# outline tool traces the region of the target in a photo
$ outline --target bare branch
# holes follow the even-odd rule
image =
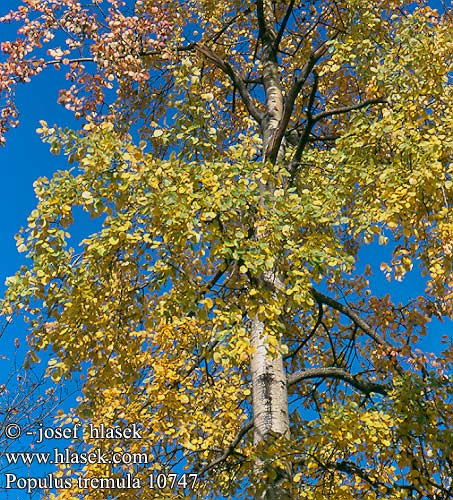
[[[320,303],[318,303],[318,314],[316,322],[314,326],[310,332],[304,340],[291,352],[287,354],[284,358],[286,360],[292,358],[306,345],[316,332],[319,326],[321,325],[323,317],[323,305]]]
[[[345,315],[367,335],[375,341],[379,345],[386,348],[390,348],[395,351],[399,349],[393,346],[378,334],[375,329],[364,320],[350,307],[312,288],[311,292],[316,301],[331,307]],[[400,375],[404,374],[404,370],[398,362],[397,359],[393,359],[396,372]]]
[[[377,343],[382,346],[388,347],[388,343],[364,320],[351,308],[313,288],[312,287],[311,292],[316,301],[319,303],[327,305],[331,307],[350,318],[360,329]]]
[[[341,380],[348,383],[365,394],[376,393],[387,395],[390,390],[390,386],[383,385],[368,381],[358,374],[352,374],[343,368],[333,367],[322,367],[316,368],[304,369],[289,375],[287,380],[288,386],[294,385],[303,380],[316,378]]]

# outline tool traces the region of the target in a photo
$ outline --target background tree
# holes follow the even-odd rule
[[[89,465],[78,471],[63,469],[62,474],[96,477],[133,475],[144,480],[138,490],[64,489],[48,498],[176,498],[233,496],[251,498],[389,498],[448,499],[452,494],[451,369],[452,348],[447,336],[437,354],[424,353],[418,346],[431,319],[451,319],[452,201],[451,15],[425,3],[341,1],[306,2],[259,0],[253,3],[200,1],[191,3],[27,1],[2,20],[20,22],[19,39],[3,44],[2,89],[5,100],[3,130],[15,123],[14,87],[48,66],[68,66],[68,80],[76,82],[59,99],[84,120],[79,131],[60,130],[42,123],[40,131],[54,152],[62,150],[74,166],[35,183],[39,202],[17,244],[33,261],[10,280],[4,310],[8,315],[20,306],[30,321],[31,362],[42,350],[53,349],[48,371],[55,382],[81,372],[85,382],[78,407],[61,422],[81,421],[112,426],[141,421],[145,440],[103,441],[105,451],[147,452],[154,457],[151,465]],[[402,281],[410,272],[419,277],[421,291],[402,304],[390,294],[376,295],[368,277],[376,272],[374,256],[364,266],[358,251],[369,242],[385,246],[389,260],[380,265],[388,280]],[[145,479],[155,470],[175,468],[180,462],[200,474],[199,488],[153,489]],[[83,240],[79,251],[67,243],[78,206],[98,220],[99,229]]]
[[[23,367],[21,362],[22,358],[19,353],[20,345],[20,340],[16,337],[13,341],[15,349],[7,355],[0,353],[0,362],[2,377],[0,381],[0,447],[2,451],[0,455],[0,470],[2,474],[9,473],[17,469],[18,465],[8,460],[5,454],[19,452],[29,447],[39,451],[40,447],[32,443],[33,438],[26,433],[35,431],[38,426],[52,425],[52,421],[56,411],[71,395],[66,384],[60,384],[49,386],[44,375],[44,370],[39,367],[27,368]],[[0,334],[4,346],[9,342],[8,336],[5,332],[10,324],[8,320],[0,329]],[[32,476],[32,465],[22,464],[23,469],[27,469],[27,473]]]

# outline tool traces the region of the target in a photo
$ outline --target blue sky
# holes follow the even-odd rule
[[[2,168],[2,177],[0,201],[0,213],[4,214],[0,239],[0,286],[3,295],[5,278],[15,273],[20,266],[26,262],[24,255],[17,252],[14,236],[21,226],[26,226],[27,217],[36,204],[33,183],[39,176],[51,176],[54,171],[65,167],[65,158],[50,155],[48,145],[42,143],[36,132],[40,118],[59,125],[77,126],[71,114],[56,103],[59,88],[64,84],[64,74],[53,73],[42,74],[28,85],[18,89],[17,100],[20,111],[20,127],[9,131],[6,148],[0,148],[0,164]],[[13,323],[7,327],[2,338],[2,346],[1,355],[6,355],[7,359],[0,359],[0,385],[5,383],[14,369],[15,364],[20,365],[27,350],[26,341],[27,327],[19,318],[15,318]],[[34,475],[42,477],[49,471],[35,466],[30,472],[26,466],[15,470],[16,475]],[[0,497],[16,500],[30,498],[26,493],[15,490],[3,490]],[[13,444],[13,449],[20,451],[28,451],[30,439],[25,439]],[[1,467],[5,465],[5,461],[0,459],[0,486],[5,483]],[[13,394],[18,382],[13,378],[8,386]],[[42,451],[48,451],[56,445],[48,441]],[[16,347],[17,338],[19,347]]]

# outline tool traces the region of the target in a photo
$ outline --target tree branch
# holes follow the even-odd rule
[[[310,55],[309,59],[302,69],[288,93],[285,99],[283,114],[279,126],[275,132],[268,151],[268,158],[274,163],[276,160],[279,149],[290,120],[293,113],[295,102],[303,86],[317,63],[320,59],[327,51],[327,47],[323,44]]]
[[[284,33],[291,14],[293,10],[294,6],[295,0],[291,0],[286,12],[275,41],[274,44],[274,48],[277,52],[282,39]]]
[[[296,151],[289,167],[289,170],[293,180],[297,170],[298,166],[301,160],[303,152],[308,142],[309,142],[311,133],[315,124],[324,118],[335,115],[348,113],[348,112],[362,109],[370,105],[380,103],[387,103],[388,101],[383,98],[377,98],[375,99],[371,99],[354,105],[342,107],[324,111],[313,116],[311,113],[310,103],[309,103],[307,113],[307,122],[303,132],[299,140]],[[311,97],[310,95],[310,101],[313,94],[313,88]],[[313,105],[312,100],[311,105]]]
[[[351,308],[313,288],[312,287],[311,292],[316,301],[319,303],[327,305],[333,308],[348,317],[371,338],[380,345],[387,347],[388,343],[364,320]]]
[[[264,4],[267,4],[269,0],[257,0],[256,4],[257,6],[257,16],[259,28],[259,39],[262,40],[263,45],[273,44],[273,54],[276,54],[276,48],[274,45],[277,35],[273,25],[269,23],[269,11],[271,10],[271,6]],[[267,12],[265,11],[267,6]]]
[[[255,105],[251,96],[247,89],[243,79],[238,75],[234,69],[228,62],[224,61],[214,52],[203,44],[195,44],[195,49],[202,54],[217,67],[223,71],[226,75],[230,77],[235,87],[238,91],[250,115],[261,125],[263,114]]]
[[[311,292],[316,301],[329,306],[346,316],[366,334],[382,347],[389,348],[396,351],[397,349],[389,343],[375,331],[375,329],[364,320],[350,307],[312,288]],[[400,376],[405,372],[396,359],[394,359],[394,366],[396,371]]]
[[[380,483],[375,481],[370,478],[369,474],[367,474],[365,470],[359,467],[355,464],[349,461],[343,461],[329,464],[329,466],[339,471],[344,473],[356,475],[370,484],[370,485],[375,486]]]
[[[199,472],[200,477],[201,476],[213,468],[220,464],[230,456],[236,447],[240,442],[245,435],[253,428],[253,420],[240,429],[240,430],[234,439],[228,447],[224,449],[222,453],[219,457],[203,467]]]
[[[210,38],[207,40],[214,42],[216,42],[229,27],[242,15],[248,15],[251,11],[251,7],[247,7],[243,12],[236,15],[229,21],[217,32]]]
[[[318,303],[318,314],[316,322],[314,326],[310,332],[304,340],[291,352],[287,354],[284,358],[286,360],[294,357],[308,342],[313,336],[316,332],[319,326],[321,325],[323,317],[323,308],[322,304]]]
[[[309,139],[308,137],[308,142],[333,142],[340,138],[342,135],[338,134],[327,136],[318,136],[312,133],[311,133]],[[292,131],[287,132],[285,137],[287,141],[287,143],[293,146],[297,146],[299,142],[300,136],[301,134],[294,129],[290,130]]]
[[[85,62],[89,62],[96,63],[96,60],[92,57],[82,57],[78,58],[74,58],[70,59],[65,58],[54,60],[45,61],[43,62],[43,66],[47,66],[56,65],[81,63]],[[62,62],[65,61],[65,63]]]
[[[358,110],[373,104],[384,104],[388,102],[385,98],[376,98],[375,99],[371,99],[357,104],[324,111],[312,117],[314,122],[315,123],[324,118],[329,117],[335,115],[347,113],[351,111]]]
[[[304,369],[289,375],[287,379],[288,386],[294,385],[303,380],[317,378],[343,380],[367,395],[371,393],[376,393],[384,395],[387,395],[390,390],[390,386],[383,385],[368,381],[358,374],[352,374],[346,370],[336,367],[322,367],[316,368]]]
[[[409,484],[405,485],[395,484],[391,485],[387,485],[381,481],[375,479],[371,479],[370,475],[366,471],[350,461],[344,460],[342,461],[328,464],[326,468],[332,468],[341,472],[348,474],[356,475],[374,487],[378,486],[386,489],[388,494],[392,490],[405,490],[411,492],[415,491],[421,495],[421,491],[418,487]]]
[[[291,175],[291,180],[293,180],[302,156],[304,150],[309,140],[310,135],[315,122],[312,115],[311,111],[313,107],[314,101],[318,87],[318,78],[316,73],[314,73],[314,81],[307,106],[307,122],[303,132],[300,137],[296,150],[292,159],[289,166],[289,171]]]

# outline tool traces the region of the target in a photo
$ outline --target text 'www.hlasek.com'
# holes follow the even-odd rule
[[[10,447],[0,454],[2,462],[3,479],[0,483],[0,489],[14,489],[23,490],[30,494],[37,490],[75,489],[84,490],[112,489],[129,490],[156,489],[195,489],[197,482],[197,473],[167,471],[160,464],[156,464],[151,453],[144,451],[126,451],[117,446],[118,441],[138,442],[143,439],[143,430],[137,423],[124,427],[107,427],[102,424],[98,426],[77,424],[64,427],[40,427],[36,429],[25,430],[18,424],[10,423],[1,430],[1,434],[12,443],[18,443],[20,438],[27,436],[33,439],[28,451],[14,450]],[[29,451],[49,444],[46,451]],[[88,466],[92,466],[92,473],[80,472]],[[88,448],[80,448],[81,442],[90,444]],[[66,447],[62,443],[70,440],[71,444]],[[108,446],[115,440],[115,446]],[[51,466],[54,471],[47,471]]]

